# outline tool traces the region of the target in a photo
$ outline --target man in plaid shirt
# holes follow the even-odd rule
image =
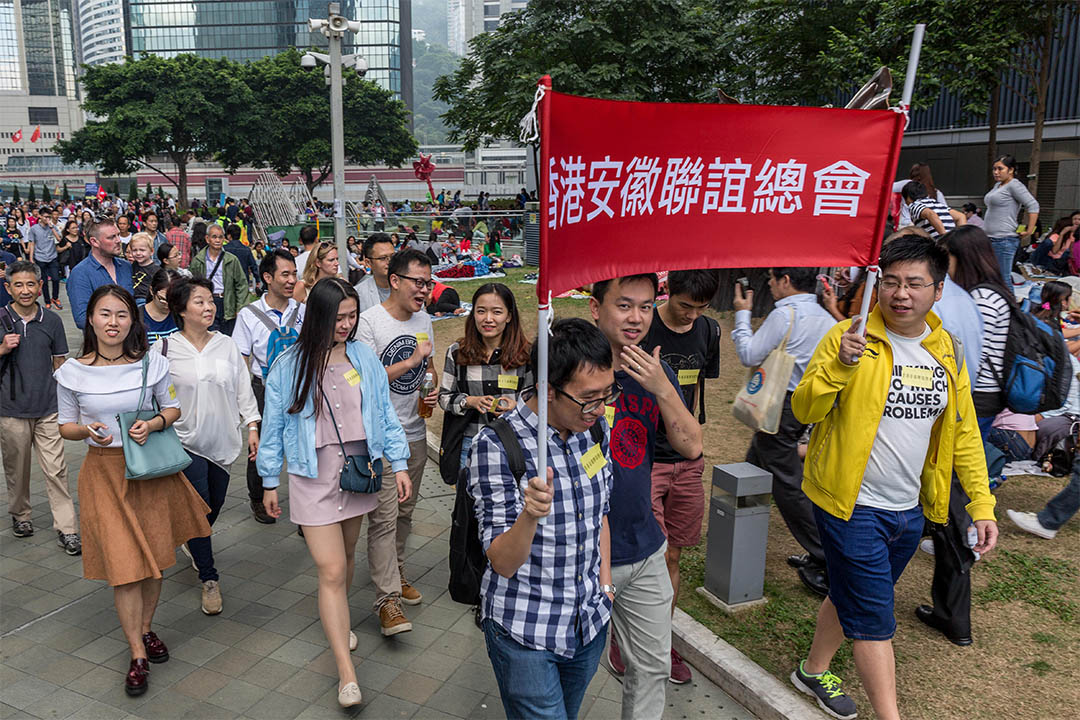
[[[603,419],[605,405],[617,398],[610,345],[601,332],[582,319],[567,319],[555,323],[549,349],[548,427],[543,429],[550,465],[546,481],[540,480],[537,467],[538,431],[537,398],[534,393],[504,416],[520,444],[525,460],[527,484],[523,490],[510,469],[505,450],[493,428],[484,428],[475,439],[469,459],[468,489],[475,502],[481,538],[489,562],[481,584],[482,627],[507,717],[576,717],[585,692],[603,652],[615,589],[611,579],[607,515],[612,481],[606,422],[601,443],[594,443],[589,428]],[[536,368],[536,347],[531,362]]]
[[[166,241],[175,247],[180,251],[181,255],[180,268],[186,268],[190,265],[192,248],[190,238],[186,231],[183,228],[186,221],[189,217],[190,213],[185,213],[184,217],[178,225],[171,227],[165,235]]]

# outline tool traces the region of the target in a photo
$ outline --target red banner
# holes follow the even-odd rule
[[[550,78],[544,77],[548,89],[540,104],[541,160],[541,239],[538,296],[543,304],[550,292],[554,295],[597,280],[650,271],[727,267],[868,265],[877,260],[903,133],[904,117],[896,112],[771,106],[625,102],[578,97],[550,91]]]

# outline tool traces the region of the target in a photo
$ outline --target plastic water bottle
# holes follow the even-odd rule
[[[431,416],[432,412],[432,408],[425,404],[424,400],[435,388],[433,374],[429,372],[425,374],[425,379],[420,389],[420,394],[418,402],[418,413],[421,418],[427,418]]]

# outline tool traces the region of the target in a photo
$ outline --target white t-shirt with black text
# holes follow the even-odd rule
[[[933,424],[946,408],[949,381],[945,370],[920,343],[931,333],[928,326],[918,338],[907,338],[885,330],[893,352],[893,366],[886,403],[855,504],[891,511],[907,511],[918,505],[921,486],[921,476],[929,446]]]

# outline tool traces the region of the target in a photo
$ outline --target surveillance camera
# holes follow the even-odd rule
[[[365,59],[361,56],[357,56],[355,63],[355,69],[357,73],[361,78],[365,77],[368,70],[368,64]]]
[[[317,61],[315,57],[308,53],[306,53],[301,57],[300,64],[302,68],[311,69],[317,66]]]

